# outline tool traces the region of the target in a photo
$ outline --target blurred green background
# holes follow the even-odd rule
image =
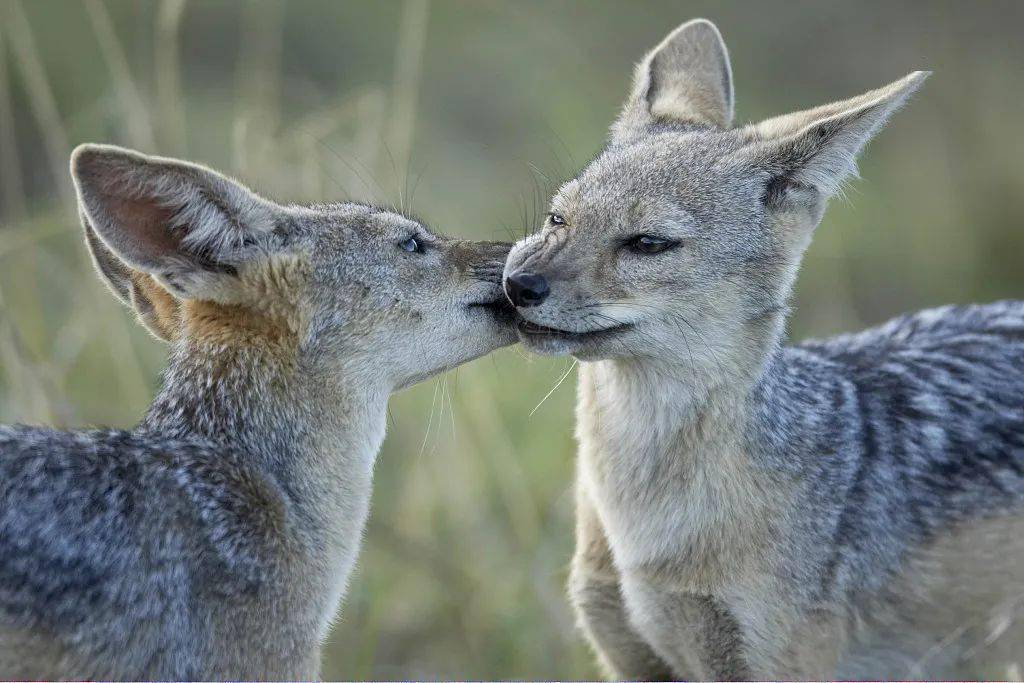
[[[211,164],[284,201],[362,199],[404,206],[445,232],[481,238],[518,236],[542,214],[548,194],[599,150],[627,86],[633,63],[675,25],[696,15],[716,20],[732,51],[740,122],[857,94],[924,67],[936,74],[872,146],[844,200],[834,202],[806,258],[795,303],[794,336],[820,335],[872,324],[902,311],[945,303],[1024,296],[1024,2],[539,2],[515,0],[373,2],[178,0],[0,0],[0,422],[131,426],[157,387],[166,350],[132,321],[91,272],[72,205],[66,160],[74,143],[111,142]],[[576,632],[563,590],[572,544],[573,384],[571,360],[531,358],[514,347],[405,392],[392,401],[389,434],[379,461],[374,506],[358,571],[326,652],[325,678],[581,678],[598,673]]]

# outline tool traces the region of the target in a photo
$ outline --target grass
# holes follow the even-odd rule
[[[389,204],[421,214],[443,230],[477,238],[506,238],[530,227],[553,189],[598,150],[636,59],[675,23],[698,14],[718,19],[733,50],[741,111],[750,119],[859,92],[923,65],[938,74],[870,151],[847,202],[834,205],[808,256],[796,302],[795,335],[823,334],[879,321],[896,312],[947,302],[1019,296],[1024,289],[1023,173],[1016,158],[1022,102],[1007,96],[1004,81],[1024,67],[1011,4],[967,9],[944,4],[920,15],[879,3],[849,9],[845,4],[779,5],[752,23],[742,5],[647,3],[637,10],[620,4],[512,2],[270,3],[98,0],[75,2],[5,0],[0,12],[0,422],[129,426],[137,420],[155,390],[166,350],[132,321],[93,274],[82,244],[66,169],[71,145],[88,140],[128,144],[150,152],[194,158],[242,177],[269,195],[301,202],[353,198]],[[563,589],[572,545],[572,502],[574,369],[570,360],[533,358],[513,347],[394,397],[386,444],[378,463],[373,511],[352,589],[326,649],[326,678],[581,678],[598,674],[574,627]],[[972,62],[974,29],[1007,49]],[[778,46],[769,59],[761,53],[766,43]]]

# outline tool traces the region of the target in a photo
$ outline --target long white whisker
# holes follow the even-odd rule
[[[528,416],[532,417],[543,404],[561,385],[573,370],[578,363],[578,359],[573,359],[573,362],[553,387],[530,412]]]
[[[454,444],[456,437],[456,430],[454,410],[454,404],[453,395],[448,382],[449,373],[445,373],[445,381],[444,388],[445,392],[448,396],[448,402],[451,425],[451,435]]]
[[[418,457],[421,457],[425,451],[425,447],[430,434],[438,392],[440,380],[436,380],[434,386],[434,390],[426,431],[421,446]]]

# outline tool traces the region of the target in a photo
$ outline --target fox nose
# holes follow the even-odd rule
[[[530,272],[517,271],[508,276],[505,281],[505,291],[512,304],[517,307],[527,307],[539,305],[546,299],[550,291],[547,280],[541,275]]]

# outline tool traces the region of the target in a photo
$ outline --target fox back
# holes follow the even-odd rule
[[[570,588],[581,625],[613,678],[878,678],[1010,675],[1024,645],[1020,621],[1024,593],[1024,302],[942,308],[907,316],[858,335],[788,347],[783,343],[790,296],[801,259],[830,199],[852,174],[861,149],[928,76],[921,71],[858,97],[734,128],[732,75],[725,46],[713,24],[700,19],[681,26],[645,57],[606,148],[555,196],[544,229],[514,246],[505,268],[505,287],[521,318],[522,344],[540,353],[571,353],[581,360],[578,406],[577,548]]]
[[[162,389],[140,424],[132,430],[59,431],[40,427],[0,427],[0,675],[11,678],[107,679],[313,678],[319,672],[319,651],[353,568],[368,510],[373,463],[384,432],[389,393],[486,353],[515,339],[503,312],[499,275],[508,246],[457,241],[431,232],[420,222],[386,210],[352,203],[306,207],[279,205],[204,167],[91,144],[75,151],[71,165],[88,246],[100,276],[152,333],[172,346]]]

